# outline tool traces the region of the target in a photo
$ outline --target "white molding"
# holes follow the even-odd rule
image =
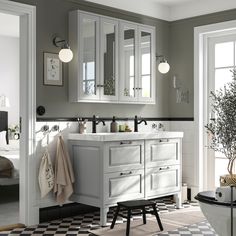
[[[161,1],[157,0],[148,0],[142,1],[132,0],[126,1],[128,0],[86,0],[87,2],[91,2],[128,11],[157,18],[168,21],[173,21],[193,17],[208,14],[219,12],[236,8],[236,0],[229,0],[225,1],[219,0],[210,0],[198,1],[194,0],[190,1],[181,1],[177,2],[173,0],[173,1],[166,2],[165,0]]]
[[[236,8],[236,1],[234,0],[229,0],[225,1],[219,0],[206,0],[202,1],[193,1],[185,2],[181,4],[177,4],[171,7],[170,8],[170,13],[169,17],[170,21],[173,21],[192,17],[209,14],[219,12]]]
[[[20,104],[21,110],[20,115],[22,118],[22,129],[20,142],[20,156],[21,160],[20,173],[20,222],[29,225],[38,223],[38,208],[34,206],[35,183],[35,179],[32,178],[32,172],[35,172],[35,126],[36,116],[35,111],[36,103],[35,99],[36,79],[36,7],[11,1],[4,0],[0,0],[0,12],[16,15],[20,16],[20,89]]]
[[[119,9],[136,13],[144,15],[169,21],[170,19],[170,8],[164,4],[160,4],[154,1],[146,0],[145,1],[129,0],[130,1],[124,0],[85,0],[88,2],[92,2]]]
[[[199,191],[205,190],[207,187],[207,151],[204,144],[206,143],[206,133],[204,130],[204,125],[207,121],[207,109],[206,105],[207,93],[207,77],[208,73],[207,68],[208,67],[207,60],[207,50],[208,40],[215,37],[232,34],[236,32],[236,20],[220,23],[207,25],[194,28],[194,115],[195,137],[194,159],[195,163],[194,176],[195,188]]]

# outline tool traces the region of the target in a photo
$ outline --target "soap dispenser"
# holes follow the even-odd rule
[[[110,127],[110,131],[113,133],[118,132],[118,124],[115,119],[115,116],[113,116],[112,121]]]

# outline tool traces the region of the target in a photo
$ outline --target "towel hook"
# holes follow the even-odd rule
[[[50,133],[51,132],[59,131],[59,125],[55,125],[51,127],[53,128],[50,129]]]
[[[49,131],[49,126],[47,125],[43,125],[45,126],[42,126],[40,131],[42,132],[46,132]]]

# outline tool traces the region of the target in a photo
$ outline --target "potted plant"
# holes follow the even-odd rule
[[[19,125],[11,124],[13,125],[10,125],[8,129],[9,133],[9,139],[19,139]]]
[[[212,101],[212,110],[216,117],[210,121],[206,126],[206,128],[211,138],[210,148],[214,149],[216,151],[223,153],[228,160],[228,164],[227,169],[229,174],[220,177],[220,182],[221,186],[236,184],[236,176],[233,172],[233,168],[236,158],[236,70],[232,70],[233,77],[231,82],[225,84],[224,88],[219,90],[215,92],[211,92]]]

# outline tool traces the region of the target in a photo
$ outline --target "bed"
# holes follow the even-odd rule
[[[8,113],[5,111],[0,111],[0,185],[14,185],[19,184],[19,140],[9,140],[8,137]]]

